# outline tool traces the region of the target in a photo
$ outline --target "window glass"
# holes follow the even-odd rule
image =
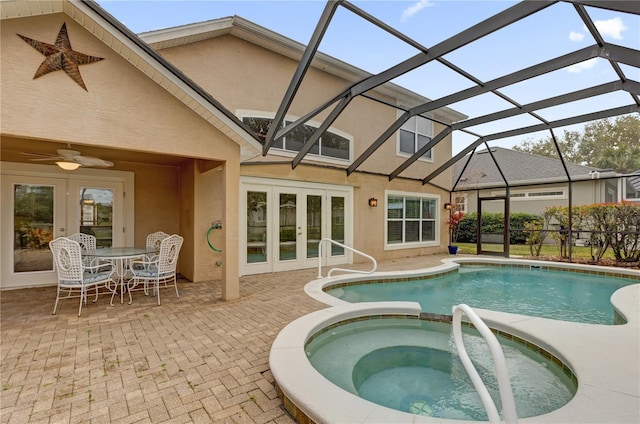
[[[13,233],[14,239],[13,269],[15,273],[53,270],[53,258],[49,248],[49,242],[53,239],[54,231],[54,186],[20,184],[14,186],[14,208],[13,215],[14,229]]]
[[[388,196],[387,203],[387,244],[418,243],[432,242],[436,240],[437,202],[434,198],[428,198],[397,196]]]
[[[388,204],[388,219],[400,218],[404,217],[403,207],[404,199],[401,197],[389,197],[387,204]]]
[[[455,195],[453,198],[453,203],[455,207],[455,210],[463,212],[466,212],[466,203],[467,199],[465,195]]]
[[[406,221],[405,226],[406,224],[405,237],[405,242],[420,242],[420,221]]]
[[[625,199],[640,199],[640,177],[630,177],[625,179]]]
[[[113,243],[113,225],[112,221],[113,213],[113,190],[85,187],[79,188],[80,208],[80,220],[79,224],[80,232],[92,235],[96,237],[96,245],[98,248],[105,247],[111,247]]]
[[[418,137],[418,144],[417,149],[416,151],[420,149],[431,141],[431,137],[424,136],[419,134]],[[431,150],[429,150],[422,155],[422,157],[429,159],[431,158]]]
[[[332,196],[331,199],[331,238],[343,244],[345,243],[345,198]],[[331,251],[332,256],[344,255],[344,248],[332,244]]]
[[[350,146],[351,142],[348,138],[340,136],[330,131],[326,131],[307,153],[315,155],[332,158],[350,160]],[[302,125],[291,132],[283,138],[275,140],[271,147],[294,152],[299,152],[305,144],[315,132],[317,128],[309,125]],[[265,140],[272,118],[243,117],[242,120],[261,140]],[[285,126],[292,122],[287,120]]]
[[[322,237],[322,196],[312,195],[307,195],[307,258],[313,258],[318,257],[318,244]]]
[[[311,127],[306,125],[302,125],[295,129],[291,132],[285,136],[285,149],[297,152],[301,150],[305,143],[311,138],[315,131],[315,129]],[[318,149],[316,144],[315,148],[315,152],[310,153],[318,154]],[[291,122],[287,122],[288,125]]]
[[[389,221],[388,224],[388,232],[387,237],[389,245],[390,244],[402,243],[402,221]]]
[[[416,153],[419,149],[427,144],[431,140],[432,130],[432,122],[426,119],[419,117],[412,117],[403,124],[399,132],[399,145],[398,150],[403,153],[412,154]],[[431,150],[430,150],[422,155],[423,158],[428,159],[432,158]]]
[[[266,254],[267,244],[267,201],[267,192],[247,191],[247,244],[246,249],[247,259],[247,263],[266,262],[267,258]]]
[[[420,207],[421,203],[420,199],[406,199],[406,218],[411,219],[413,219],[420,218],[421,212]]]
[[[400,152],[411,154],[415,153],[414,148],[414,133],[404,130],[400,130]]]
[[[326,132],[321,138],[322,144],[322,155],[332,157],[348,160],[350,156],[350,144],[348,139],[346,138],[330,132]]]

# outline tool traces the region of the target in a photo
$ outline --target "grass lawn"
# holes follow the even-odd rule
[[[511,256],[532,256],[528,245],[516,244],[518,245],[510,245],[509,250]],[[592,255],[591,247],[575,246],[572,249],[572,257],[579,258],[591,259]],[[560,256],[560,251],[558,245],[544,245],[540,253],[541,257],[550,256]],[[456,243],[459,247],[458,253],[476,254],[476,243]],[[502,252],[502,245],[485,245],[484,249],[493,250],[491,247],[495,247],[495,251]],[[607,249],[602,259],[615,259],[611,249]]]

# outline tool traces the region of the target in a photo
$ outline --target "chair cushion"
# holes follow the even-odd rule
[[[83,274],[84,284],[88,284],[101,281],[106,280],[110,278],[110,272],[100,272],[96,273],[86,272]]]
[[[133,275],[137,277],[148,278],[161,278],[169,276],[173,274],[173,272],[165,272],[158,276],[158,267],[153,265],[148,268],[138,269],[132,269]]]

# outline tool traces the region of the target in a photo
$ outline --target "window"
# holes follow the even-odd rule
[[[466,212],[467,210],[467,196],[464,194],[457,194],[453,196],[453,202],[454,210],[462,212]]]
[[[437,234],[437,199],[435,198],[389,194],[387,198],[387,232],[386,236],[388,245],[403,245],[436,242]]]
[[[624,199],[627,200],[636,201],[640,199],[640,176],[629,177],[624,179]]]
[[[526,191],[522,190],[514,191],[510,191],[510,195],[509,195],[512,200],[532,200],[555,199],[562,199],[566,197],[564,189],[553,189],[549,190],[534,190]],[[505,192],[492,192],[492,196],[505,196]]]
[[[351,147],[351,143],[349,138],[340,135],[333,131],[326,131],[312,147],[309,151],[309,154],[329,158],[346,160],[350,160]],[[300,126],[285,136],[274,141],[272,148],[294,152],[299,152],[307,141],[315,132],[317,128],[306,124]],[[261,140],[264,140],[268,131],[272,118],[250,117],[243,117],[242,120]],[[285,126],[293,122],[291,121],[286,121]]]
[[[433,129],[432,122],[424,118],[418,116],[414,116],[404,123],[399,131],[398,148],[399,154],[412,155],[425,145],[431,140]],[[432,151],[430,150],[423,154],[421,158],[432,162]]]

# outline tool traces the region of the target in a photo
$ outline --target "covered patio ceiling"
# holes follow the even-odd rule
[[[347,176],[359,169],[410,117],[418,116],[435,121],[430,112],[447,107],[466,113],[463,107],[471,102],[482,102],[486,113],[449,124],[396,169],[380,170],[392,180],[398,177],[416,161],[450,134],[468,140],[452,158],[422,179],[422,184],[434,184],[432,180],[462,159],[467,162],[479,147],[490,152],[490,143],[536,135],[550,137],[554,142],[568,182],[571,178],[556,138],[556,130],[602,119],[640,112],[640,51],[637,46],[639,38],[637,33],[631,35],[631,45],[616,44],[598,30],[594,15],[618,13],[628,19],[637,20],[640,15],[640,2],[607,0],[581,1],[524,1],[514,4],[505,2],[505,9],[427,48],[418,37],[410,37],[349,1],[343,0],[328,0],[271,125],[263,145],[263,156],[268,153],[274,142],[313,119],[322,123],[291,162],[293,169],[299,165],[320,137],[349,106],[350,102],[360,96],[398,110],[400,117],[374,140],[369,140],[368,146],[346,169]],[[375,27],[416,54],[349,85],[297,120],[284,126],[283,122],[300,89],[306,74],[323,40],[333,29],[330,25],[338,13],[350,13]],[[558,12],[566,14],[568,9],[575,18],[572,24],[580,23],[591,43],[588,47],[557,53],[558,47],[538,42],[536,33],[527,34],[527,40],[511,38],[512,46],[494,45],[492,39],[496,32],[505,31],[526,21],[537,19],[539,31],[548,31]],[[373,89],[390,81],[401,85],[411,73],[424,80],[425,92],[418,92],[430,100],[418,105],[391,104],[372,95]],[[495,62],[498,74],[487,79],[475,74],[473,62],[464,67],[456,65],[470,55]],[[606,70],[597,82],[566,71],[589,61],[602,61]],[[419,72],[436,65],[447,72],[437,73],[448,78],[434,81]],[[431,100],[428,88],[457,87],[451,92]],[[551,78],[568,91],[548,92]],[[455,192],[457,181],[453,181],[452,187],[439,187]],[[425,22],[425,33],[429,33],[429,24]],[[521,43],[522,49],[512,49]],[[348,34],[358,34],[355,29]]]

